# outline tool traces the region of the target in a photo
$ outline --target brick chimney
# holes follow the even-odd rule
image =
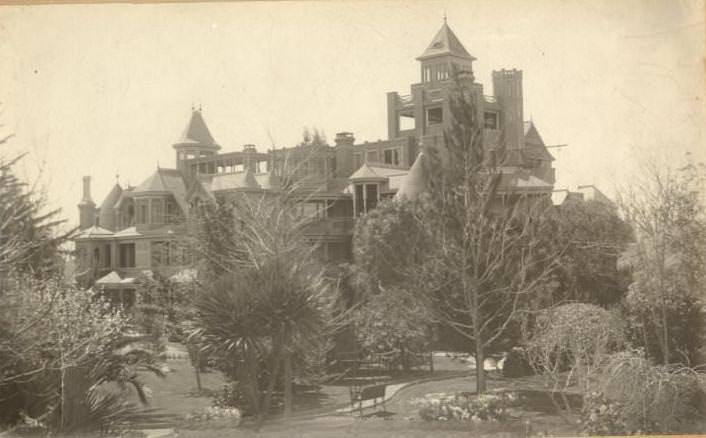
[[[80,221],[79,225],[80,231],[91,227],[95,224],[95,204],[92,199],[90,190],[91,176],[83,176],[83,193],[81,201],[78,205]]]
[[[353,169],[353,151],[355,140],[353,133],[349,132],[338,132],[335,137],[336,165],[336,170],[335,177],[348,177],[357,169]]]

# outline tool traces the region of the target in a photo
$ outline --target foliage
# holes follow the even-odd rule
[[[430,329],[426,310],[422,307],[410,296],[402,291],[394,290],[384,290],[379,294],[369,297],[366,303],[359,307],[353,315],[353,322],[360,346],[367,351],[380,353],[392,350],[404,350],[425,351],[430,339]]]
[[[328,144],[325,133],[317,128],[313,128],[313,131],[308,128],[304,128],[302,135],[302,142],[297,146],[327,146]]]
[[[283,373],[286,377],[285,392],[291,395],[293,356],[319,345],[333,331],[336,319],[337,294],[313,254],[316,248],[304,239],[303,230],[309,219],[301,216],[296,198],[290,193],[271,195],[244,195],[230,204],[217,207],[225,216],[207,218],[225,223],[233,221],[233,238],[220,247],[219,253],[204,254],[208,263],[217,264],[222,274],[206,282],[195,302],[196,313],[194,321],[195,330],[191,336],[197,336],[207,352],[218,357],[219,368],[238,381],[248,400],[248,404],[260,422],[268,412],[274,390]]]
[[[591,434],[594,430],[605,428],[607,433],[677,433],[682,424],[696,415],[695,401],[701,390],[697,375],[692,369],[652,364],[640,350],[619,352],[611,357],[601,371],[598,392],[587,397],[588,404],[584,412],[584,429]]]
[[[240,423],[242,415],[241,411],[234,407],[213,406],[202,409],[201,411],[192,412],[186,416],[186,421],[194,421],[198,422],[201,421],[224,420],[228,420],[228,427],[237,427]]]
[[[423,397],[410,401],[419,407],[419,416],[426,421],[437,421],[458,420],[478,422],[489,421],[493,422],[508,419],[507,408],[513,405],[517,398],[516,394],[503,392],[496,394],[488,394],[454,393],[449,394],[443,393],[427,394]]]
[[[22,410],[34,417],[40,417],[54,429],[70,423],[63,418],[64,382],[67,371],[71,369],[85,370],[80,376],[87,390],[86,396],[91,397],[92,388],[107,382],[115,382],[122,386],[131,385],[146,403],[144,387],[137,377],[136,367],[145,367],[159,374],[160,370],[152,355],[133,344],[135,340],[124,336],[129,327],[129,320],[118,310],[113,309],[105,299],[92,291],[72,287],[55,280],[42,281],[23,278],[6,283],[0,310],[0,319],[2,330],[0,340],[0,390],[3,394],[1,411],[5,422],[15,422]],[[94,398],[95,406],[105,408],[106,403]]]
[[[526,351],[520,347],[513,347],[506,355],[502,370],[503,376],[511,378],[528,376],[534,374],[534,372],[528,360]]]
[[[57,228],[66,221],[57,217],[61,210],[45,211],[45,202],[35,189],[19,179],[14,172],[14,167],[23,156],[8,159],[0,155],[0,281],[11,271],[24,274],[29,274],[42,278],[49,278],[62,273],[61,246],[71,238],[75,230],[62,234]],[[1,147],[10,137],[0,138]]]
[[[554,383],[554,391],[562,384],[564,390],[572,384],[572,378],[576,377],[586,393],[607,355],[622,348],[624,341],[623,325],[617,312],[612,312],[591,304],[576,303],[562,305],[552,309],[546,309],[538,315],[535,328],[526,348],[531,365]],[[569,373],[564,378],[563,373],[568,365]]]
[[[356,221],[353,240],[353,257],[358,276],[357,280],[359,289],[365,294],[375,294],[381,292],[380,288],[387,288],[403,285],[407,279],[406,272],[408,267],[419,263],[424,252],[428,250],[428,236],[421,222],[424,204],[415,200],[383,201],[374,209]]]
[[[706,218],[704,214],[703,196],[706,174],[702,165],[690,164],[680,170],[649,168],[633,190],[622,194],[621,205],[624,215],[636,230],[637,242],[621,258],[621,265],[632,271],[633,281],[624,304],[631,325],[634,343],[644,347],[650,357],[664,363],[695,363],[696,349],[703,343],[703,322],[702,309],[706,279]]]
[[[500,193],[499,189],[503,176],[501,169],[485,158],[481,125],[474,104],[473,91],[466,87],[460,85],[450,91],[451,128],[444,132],[444,147],[437,153],[429,148],[430,164],[427,169],[431,180],[423,222],[431,243],[422,260],[406,272],[410,284],[432,313],[434,320],[453,329],[471,343],[478,363],[482,363],[487,352],[500,348],[509,348],[513,330],[525,312],[537,298],[552,292],[551,276],[558,263],[557,251],[544,240],[551,225],[543,212],[550,207],[548,198],[532,199],[519,193]],[[482,393],[485,389],[484,367],[477,367],[477,387]]]
[[[136,286],[135,323],[147,335],[159,350],[163,347],[161,343],[164,336],[183,341],[186,337],[183,333],[182,323],[191,312],[191,286],[173,281],[157,273],[148,276],[144,274],[137,279]]]
[[[562,249],[559,266],[554,276],[559,283],[554,296],[554,302],[574,301],[607,306],[619,302],[625,292],[629,279],[627,273],[617,270],[617,261],[620,254],[627,249],[629,243],[633,241],[632,229],[619,215],[616,207],[610,203],[592,200],[580,200],[568,199],[552,213],[557,225],[546,238],[555,240],[554,244]]]
[[[625,424],[621,403],[608,400],[605,395],[599,392],[592,392],[584,397],[584,405],[582,409],[581,418],[580,422],[583,433],[589,436],[604,435],[630,435],[633,431],[629,430],[628,424]],[[637,430],[633,432],[640,434],[642,431]]]

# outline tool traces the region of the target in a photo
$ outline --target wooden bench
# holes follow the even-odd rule
[[[358,403],[358,411],[360,416],[362,417],[364,407],[363,404],[365,401],[372,400],[373,402],[372,407],[382,406],[383,412],[385,412],[385,393],[386,385],[382,384],[377,385],[363,386],[350,386],[351,404],[354,411],[356,403]]]

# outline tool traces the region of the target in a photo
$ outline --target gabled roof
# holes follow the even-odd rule
[[[92,238],[111,237],[113,236],[113,232],[104,228],[97,226],[93,226],[84,230],[76,236],[76,239],[87,239]]]
[[[163,194],[172,194],[184,213],[187,211],[186,199],[186,185],[181,171],[174,169],[170,169],[158,168],[151,176],[133,190],[134,196],[140,196],[140,194],[154,193]]]
[[[189,122],[181,137],[174,145],[188,145],[207,146],[219,148],[211,134],[204,120],[200,110],[194,109]]]
[[[133,237],[142,236],[142,234],[138,232],[137,231],[135,226],[132,226],[119,231],[114,234],[114,237]]]
[[[210,191],[215,192],[215,191],[232,190],[257,190],[261,188],[256,179],[252,171],[247,168],[244,172],[232,173],[214,175],[210,185]]]
[[[445,19],[444,23],[422,55],[416,59],[420,61],[437,56],[448,55],[454,56],[471,60],[475,60],[475,58],[469,54],[460,41],[450,28]]]
[[[96,280],[95,284],[100,285],[116,285],[121,283],[122,279],[117,272],[113,271],[110,272],[110,273],[101,278],[97,280]]]
[[[350,181],[361,180],[384,180],[387,176],[382,174],[384,173],[380,170],[386,168],[379,168],[376,166],[371,165],[365,162],[360,168],[349,177]]]
[[[403,200],[401,199],[413,200],[426,191],[428,183],[428,176],[425,168],[426,164],[426,156],[422,150],[418,155],[406,176],[402,181],[400,186],[395,196],[395,200]]]

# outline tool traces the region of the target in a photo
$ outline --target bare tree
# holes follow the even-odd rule
[[[451,127],[444,134],[444,148],[437,152],[429,149],[431,184],[426,213],[419,218],[431,237],[432,245],[421,265],[412,267],[408,273],[437,321],[451,328],[472,343],[475,352],[477,389],[480,394],[486,390],[485,372],[483,367],[486,350],[506,336],[519,316],[530,307],[547,288],[559,254],[545,239],[543,211],[551,205],[546,197],[532,198],[512,191],[499,192],[503,176],[493,161],[502,162],[502,142],[495,152],[495,161],[485,156],[481,127],[472,92],[459,84],[450,94]]]

